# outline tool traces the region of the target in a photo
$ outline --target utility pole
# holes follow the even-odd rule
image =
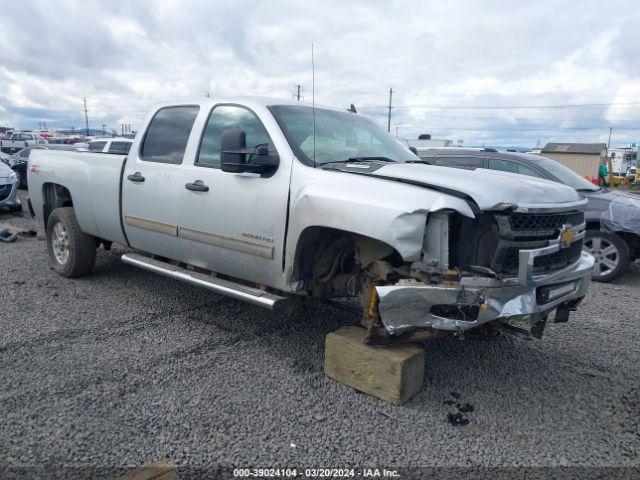
[[[607,148],[608,149],[610,148],[610,144],[612,131],[612,127],[610,127],[609,131],[609,135],[608,139]]]
[[[88,118],[87,101],[85,97],[84,99],[84,111],[85,117],[86,131],[86,135],[89,136],[89,125]]]
[[[106,124],[102,124],[102,130],[103,134],[106,134]]]
[[[301,94],[303,90],[302,86],[298,84],[297,86],[296,84],[296,93],[292,94],[293,98],[297,99],[297,101],[301,101],[302,97],[303,98]]]
[[[395,137],[396,137],[397,140],[398,138],[398,133],[399,127],[397,126],[395,126],[396,133]]]
[[[392,105],[392,97],[393,91],[391,87],[389,90],[389,96],[388,115],[388,126],[387,131],[390,132],[391,115]]]

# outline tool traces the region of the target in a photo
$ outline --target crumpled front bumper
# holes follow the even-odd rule
[[[537,276],[533,275],[533,263],[535,256],[549,252],[545,249],[521,251],[519,274],[517,278],[498,279],[486,277],[463,277],[459,283],[452,285],[401,284],[375,287],[378,294],[381,320],[388,333],[398,335],[414,329],[432,328],[437,330],[464,331],[495,320],[500,320],[512,324],[532,324],[541,319],[560,306],[578,302],[587,292],[595,259],[590,254],[582,252],[578,261],[566,268],[550,274]],[[478,314],[469,319],[465,314],[450,317],[437,314],[439,306],[462,306],[461,311],[468,312],[473,309]],[[539,289],[549,286],[565,289],[562,294],[544,302],[540,301]]]

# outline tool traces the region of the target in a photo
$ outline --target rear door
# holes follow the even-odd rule
[[[189,105],[179,105],[161,108],[154,114],[140,143],[137,151],[131,150],[125,168],[122,189],[122,208],[124,228],[129,242],[132,247],[173,259],[182,260],[184,256],[178,235],[178,227],[180,223],[180,197],[184,188],[182,180],[183,161],[190,144],[190,138],[193,126],[199,110],[199,106]]]
[[[209,114],[193,164],[185,166],[182,184],[182,205],[180,233],[188,263],[232,276],[272,286],[275,279],[281,279],[283,274],[282,261],[291,165],[286,159],[281,157],[278,169],[267,177],[254,174],[223,172],[220,167],[220,142],[222,133],[228,129],[239,129],[246,132],[246,147],[267,146],[272,153],[278,153],[266,128],[256,113],[244,106],[219,104],[215,106]],[[189,190],[188,186],[195,184],[205,186],[206,191]]]

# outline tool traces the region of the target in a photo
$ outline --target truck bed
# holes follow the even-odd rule
[[[65,187],[71,194],[76,217],[83,231],[102,239],[122,244],[126,244],[121,222],[120,203],[120,187],[125,155],[107,155],[96,153],[64,151],[35,150],[29,159],[28,178],[30,200],[37,217],[43,220],[44,212],[44,192],[46,183],[54,183]]]

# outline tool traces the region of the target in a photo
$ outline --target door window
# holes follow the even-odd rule
[[[156,112],[146,132],[140,151],[140,158],[145,161],[162,163],[177,164],[182,163],[188,140],[195,120],[199,111],[199,106],[179,106],[175,107],[165,107]]]
[[[489,169],[497,170],[502,171],[524,175],[540,178],[542,176],[530,168],[520,163],[508,160],[503,159],[491,158],[489,162]]]
[[[220,143],[222,134],[225,130],[232,129],[240,129],[246,133],[246,144],[247,148],[253,148],[259,146],[271,147],[271,142],[266,130],[261,122],[253,112],[243,107],[228,105],[215,106],[210,116],[202,138],[199,152],[196,161],[196,165],[216,168],[220,168]]]
[[[438,156],[435,160],[434,164],[440,166],[444,166],[458,168],[464,168],[468,169],[481,168],[483,167],[484,161],[483,157],[449,156]]]

